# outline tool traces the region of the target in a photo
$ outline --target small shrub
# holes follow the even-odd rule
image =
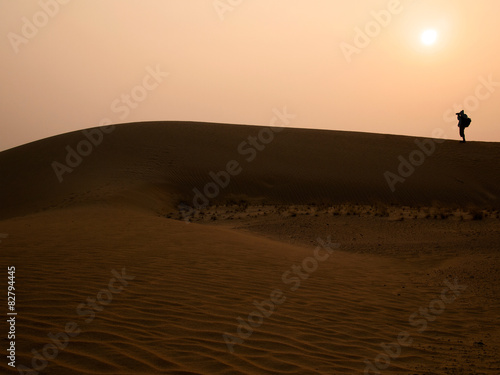
[[[472,214],[472,220],[477,221],[482,220],[484,217],[484,213],[481,211],[474,211],[470,213]]]
[[[389,211],[387,206],[383,204],[378,204],[376,207],[376,211],[375,216],[385,217],[389,217]]]

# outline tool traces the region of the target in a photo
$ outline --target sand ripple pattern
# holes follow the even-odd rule
[[[337,251],[293,291],[282,280],[283,273],[313,254],[314,247],[296,247],[229,230],[154,218],[142,213],[111,210],[81,209],[43,214],[4,222],[11,236],[2,246],[1,270],[14,262],[18,270],[18,363],[31,367],[34,349],[40,353],[49,341],[48,334],[61,333],[68,322],[75,322],[81,330],[41,373],[58,375],[63,374],[351,374],[363,372],[365,359],[374,359],[380,351],[380,343],[394,341],[402,330],[412,331],[415,345],[403,349],[401,354],[384,373],[404,374],[432,368],[445,374],[445,367],[460,373],[460,369],[447,354],[466,350],[467,333],[473,324],[482,324],[481,316],[468,311],[466,304],[451,305],[427,331],[419,333],[407,324],[409,315],[435,297],[441,288],[416,282],[406,284],[413,272],[408,266],[396,260],[350,254]],[[239,316],[244,319],[254,310],[253,302],[267,299],[274,289],[281,289],[287,299],[231,354],[223,339],[223,332],[236,334]],[[87,324],[88,314],[78,314],[77,307],[107,288],[114,269],[121,272],[122,268],[135,277]],[[35,221],[40,223],[28,238],[22,236]]]

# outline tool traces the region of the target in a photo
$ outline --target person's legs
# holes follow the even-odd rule
[[[463,140],[460,142],[464,143],[466,142],[465,138],[464,129],[465,129],[464,127],[460,127],[460,136],[461,136]]]

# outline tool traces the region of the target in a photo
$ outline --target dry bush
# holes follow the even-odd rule
[[[390,213],[389,214],[389,209],[387,205],[379,202],[375,206],[375,216],[384,217],[389,217]]]
[[[470,211],[471,217],[472,215],[472,220],[476,221],[483,220],[484,216],[484,214],[482,210],[476,209],[474,209]]]

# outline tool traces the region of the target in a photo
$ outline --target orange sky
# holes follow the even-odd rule
[[[464,107],[474,121],[467,131],[468,140],[500,141],[500,5],[499,0],[366,0],[362,1],[328,0],[60,0],[21,1],[0,0],[1,100],[2,131],[0,150],[61,133],[96,126],[103,122],[121,123],[148,120],[184,120],[266,125],[273,116],[272,109],[285,107],[297,117],[292,126],[299,127],[373,132],[421,136],[430,136],[435,128],[443,128],[447,138],[459,139],[453,113]],[[422,45],[420,36],[425,29],[435,29],[439,35],[435,45]]]

